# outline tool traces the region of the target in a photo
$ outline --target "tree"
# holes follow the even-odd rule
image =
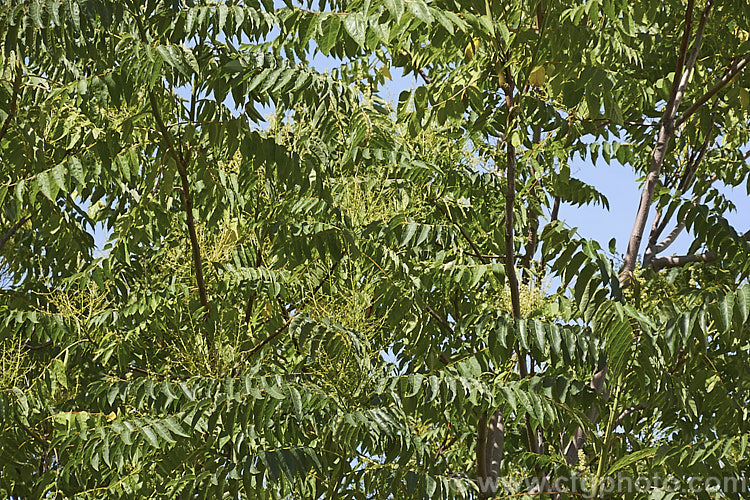
[[[651,491],[612,490],[612,477],[673,477],[694,487],[691,478],[746,479],[750,291],[747,228],[733,228],[723,216],[733,207],[718,186],[750,185],[747,165],[750,7],[743,1],[585,2],[460,2],[411,0],[313,3],[65,0],[27,0],[2,3],[0,244],[3,371],[0,380],[0,492],[7,497],[485,498],[511,496],[643,498],[670,494],[664,484]],[[608,202],[598,189],[571,176],[572,159],[625,163],[644,175],[643,193],[623,265],[599,243],[581,238],[563,221],[569,206]],[[393,67],[421,81],[392,107],[378,92]],[[694,239],[689,256],[661,257],[680,232],[688,230]],[[743,491],[724,482],[717,492],[683,490],[681,496],[742,498]],[[341,60],[341,67],[321,74],[309,61],[315,51]],[[111,234],[103,253],[97,253],[89,231],[100,224]],[[273,117],[263,125],[264,106],[273,107]],[[651,210],[656,218],[644,239]]]

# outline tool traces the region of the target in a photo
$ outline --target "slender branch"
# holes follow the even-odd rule
[[[653,234],[650,238],[648,246],[644,255],[643,264],[644,267],[649,266],[654,257],[668,248],[672,244],[685,228],[684,221],[680,222],[662,241],[657,244],[653,242],[661,233],[665,228],[669,219],[668,217],[663,219],[656,229],[652,229]],[[709,186],[719,179],[715,173],[708,181]],[[695,204],[700,201],[702,195],[696,195],[692,201]],[[697,162],[701,160],[702,156],[698,157]],[[656,227],[657,220],[653,223]]]
[[[616,383],[615,389],[614,400],[610,412],[607,425],[605,429],[605,435],[602,448],[600,452],[599,461],[594,481],[592,498],[598,497],[605,466],[608,461],[613,429],[614,415],[614,411],[616,411],[619,405],[620,398],[622,394],[622,376],[619,376]]]
[[[195,113],[196,113],[197,91],[197,79],[196,75],[193,75],[192,80],[191,97],[190,102],[189,113],[189,117],[190,121],[194,123],[196,118]]]
[[[612,430],[616,429],[625,419],[633,413],[644,409],[648,407],[648,404],[639,404],[624,410],[615,420],[613,424]]]
[[[530,195],[535,202],[527,204],[527,219],[529,223],[527,242],[525,246],[525,254],[523,257],[523,264],[524,266],[522,280],[523,284],[528,284],[531,278],[531,271],[534,255],[536,253],[538,242],[539,216],[538,212],[534,213],[535,209],[539,204],[539,198],[532,186]],[[533,143],[538,145],[541,140],[541,128],[535,127],[533,134]],[[537,15],[540,16],[541,8],[541,1],[537,7]],[[540,157],[537,154],[537,159]]]
[[[697,171],[707,152],[714,134],[712,134],[716,116],[715,111],[715,104],[710,116],[709,129],[706,135],[706,137],[698,152],[698,154],[690,163],[678,187],[678,191],[685,193],[692,184]],[[714,178],[711,182],[716,180]]]
[[[428,197],[428,202],[436,208],[453,224],[458,228],[461,235],[470,245],[474,253],[472,255],[477,257],[485,264],[489,263],[487,259],[489,256],[483,254],[464,229],[461,224],[460,224],[454,220],[449,211],[447,211],[436,202],[438,201]]]
[[[750,63],[750,52],[742,57],[734,61],[729,67],[716,85],[699,98],[678,117],[675,124],[678,127],[694,114],[698,109],[720,91],[728,85],[730,81]]]
[[[553,208],[551,212],[550,220],[551,222],[559,220],[558,219],[559,215],[559,211],[561,202],[561,198],[559,196],[555,196],[553,204]]]
[[[678,353],[676,361],[673,366],[669,368],[668,373],[673,374],[678,370],[679,370],[686,360],[688,356],[683,346]]]
[[[162,135],[166,143],[168,148],[175,160],[182,185],[182,196],[187,218],[188,230],[199,295],[201,304],[205,310],[205,317],[208,318],[210,312],[205,283],[203,274],[200,248],[195,227],[192,199],[189,188],[189,180],[187,174],[187,162],[181,151],[177,149],[171,136],[163,121],[156,98],[153,91],[149,90],[149,96],[152,112]]]
[[[23,421],[19,421],[19,422],[24,429],[39,443],[43,446],[47,446],[48,443],[47,440],[38,433],[32,429],[29,425],[25,424]]]
[[[709,0],[706,4],[706,6],[702,15],[688,59],[684,69],[679,73],[675,72],[675,82],[678,74],[682,74],[677,88],[673,102],[673,108],[669,110],[670,112],[669,116],[674,119],[685,92],[688,83],[691,77],[701,47],[704,30],[709,14],[713,4],[713,0]],[[692,0],[689,0],[689,7],[690,13],[687,15],[692,19]]]
[[[246,357],[250,358],[285,330],[289,326],[292,321],[297,315],[296,311],[279,327],[270,335],[262,341],[248,353]]]
[[[0,239],[0,251],[2,251],[4,247],[7,243],[13,236],[24,224],[32,219],[31,215],[22,218],[7,231]]]
[[[561,201],[560,197],[556,196],[554,199],[553,206],[550,217],[550,221],[549,224],[552,224],[558,220]],[[540,282],[543,277],[546,271],[546,266],[547,264],[545,255],[542,255],[540,263]]]
[[[455,333],[453,329],[447,321],[441,316],[429,305],[425,304],[424,306],[427,311],[432,317],[436,319],[441,326],[446,329],[446,331],[452,335]]]
[[[422,68],[418,68],[418,72],[425,82],[425,83],[429,85],[431,82],[430,78],[428,77],[427,77]]]
[[[308,296],[299,306],[295,308],[295,312],[287,317],[284,323],[271,334],[262,341],[247,354],[247,358],[251,357],[285,330],[313,296],[320,290],[325,282],[331,275],[343,259],[344,252],[341,259],[338,260],[331,268],[326,277],[320,280],[320,281]]]
[[[30,344],[30,340],[28,340],[23,343],[23,347],[26,349],[34,351],[39,350],[41,350],[49,347],[53,345],[53,342],[50,340],[42,344],[38,345],[34,345]]]
[[[521,318],[519,281],[515,269],[514,230],[514,211],[516,191],[516,152],[511,140],[505,140],[506,152],[506,183],[504,234],[505,238],[505,259],[506,275],[511,295],[511,301],[512,315],[515,320]],[[505,137],[509,137],[511,130],[515,127],[516,115],[515,104],[513,98],[514,87],[511,79],[506,81],[505,102],[507,110],[506,131]],[[526,431],[530,451],[535,454],[540,454],[541,450],[536,433],[531,427],[530,418],[527,412],[525,421]],[[529,374],[525,353],[517,351],[519,368],[519,372],[522,378],[526,378]],[[544,479],[541,469],[537,466],[535,471],[538,482],[542,483]]]
[[[423,79],[425,83],[429,85],[431,83],[431,79],[425,74],[422,68],[416,66],[416,65],[411,54],[405,50],[400,51],[405,54],[416,71]]]
[[[322,279],[319,282],[308,297],[308,298],[303,301],[303,303],[297,308],[300,309],[306,305],[311,299],[323,286],[340,264],[346,255],[346,248],[342,253],[341,258],[334,263],[331,267],[326,276]]]
[[[694,6],[694,0],[689,0],[686,10],[684,29],[677,63],[674,74],[674,77],[670,91],[672,98],[668,101],[667,108],[664,115],[672,116],[673,110],[677,108],[675,101],[681,81],[690,37],[692,29],[692,21]]]
[[[455,333],[453,329],[447,321],[438,313],[431,307],[425,303],[424,306],[427,311],[452,337]],[[442,351],[439,352],[440,360],[446,365],[450,363],[450,358]]]
[[[290,315],[281,297],[277,295],[277,302],[281,311],[282,315],[282,317],[286,320],[287,318],[288,320]]]
[[[685,228],[685,223],[681,222],[660,242],[652,247],[650,253],[647,248],[647,253],[644,257],[644,267],[648,265],[653,258],[655,256],[667,249],[672,244]]]
[[[151,372],[145,369],[138,367],[134,365],[130,364],[128,367],[128,369],[134,372],[135,372],[151,376],[152,374]]]
[[[444,451],[449,448],[457,441],[458,437],[457,435],[453,435],[449,440],[448,435],[446,432],[445,439],[438,449],[435,455],[433,460],[436,461],[442,456]],[[448,424],[448,428],[450,428],[450,424]]]
[[[655,215],[652,225],[646,251],[644,255],[644,262],[651,251],[657,239],[663,231],[666,226],[667,216],[662,221],[662,212],[660,209]]]
[[[468,255],[479,258],[480,260],[487,259],[500,259],[504,257],[502,255],[488,254],[479,254],[471,252],[465,252],[467,256]]]
[[[680,267],[688,264],[697,262],[708,263],[712,263],[716,261],[718,256],[715,252],[711,251],[700,254],[652,258],[649,262],[651,269],[658,270],[668,268]],[[677,234],[685,227],[684,223],[680,223],[667,238],[656,247],[655,254],[660,252],[672,243]],[[750,230],[739,238],[750,241]]]
[[[681,193],[685,193],[692,184],[699,166],[705,157],[707,150],[712,138],[712,132],[715,121],[715,109],[716,105],[715,103],[710,118],[709,130],[703,143],[699,149],[696,156],[692,155],[679,184],[677,190]],[[649,246],[644,257],[644,265],[647,265],[650,258],[648,257],[649,249],[655,245],[657,240],[666,227],[670,217],[665,217],[658,226],[657,230],[653,230],[649,240]],[[718,178],[715,173],[708,183],[711,184]],[[651,257],[663,251],[667,246],[658,251],[653,251]],[[700,196],[696,196],[693,201],[695,202],[700,199]],[[657,221],[654,222],[656,227]]]
[[[505,201],[505,226],[504,230],[505,242],[505,259],[506,275],[508,279],[511,295],[512,316],[517,319],[521,317],[519,285],[515,270],[514,239],[514,217],[516,170],[516,166],[515,149],[510,140],[506,140],[506,157],[507,161],[506,174],[506,179],[507,183]],[[514,120],[515,109],[512,97],[512,89],[506,96],[506,106],[508,109],[508,129],[510,129],[513,118]],[[519,361],[524,357],[519,355]]]

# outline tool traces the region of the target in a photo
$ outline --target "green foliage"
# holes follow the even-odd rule
[[[597,481],[612,474],[747,478],[750,285],[747,228],[733,228],[724,216],[733,206],[713,183],[749,188],[747,71],[715,88],[726,70],[750,50],[747,2],[510,1],[427,1],[286,3],[235,1],[0,0],[0,486],[0,496],[11,498],[340,498],[488,498],[480,489],[490,415],[502,422],[502,458],[494,461],[492,474],[521,481],[506,496],[539,496],[520,479],[577,475]],[[653,202],[662,220],[683,223],[693,238],[692,251],[713,251],[714,260],[666,269],[646,266],[623,278],[600,243],[583,239],[557,216],[560,205],[610,204],[598,189],[570,175],[573,160],[617,162],[648,174],[663,106],[669,101],[685,22],[692,36],[709,6],[702,49],[677,115],[684,116],[664,160]],[[391,105],[379,93],[392,68],[414,74],[419,83]],[[316,51],[336,59],[338,67],[321,73],[310,62]],[[566,446],[579,429],[586,441],[569,456]],[[95,249],[94,227],[110,235],[104,249]],[[650,492],[626,492],[612,498],[647,498]],[[605,373],[604,386],[595,387],[593,373]],[[721,491],[715,497],[741,498],[737,492]]]

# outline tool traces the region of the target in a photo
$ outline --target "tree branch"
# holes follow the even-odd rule
[[[482,415],[479,422],[476,454],[478,467],[477,474],[480,490],[479,499],[485,499],[493,497],[497,491],[497,478],[499,477],[500,465],[502,459],[504,446],[504,424],[502,420],[503,410],[501,406],[493,413],[488,422],[486,410]]]
[[[514,319],[521,319],[520,296],[519,284],[515,269],[514,234],[514,210],[516,191],[516,152],[511,140],[505,140],[506,152],[506,179],[507,183],[505,201],[505,225],[504,229],[505,243],[505,259],[506,275],[511,295],[511,301],[512,315]],[[506,137],[510,136],[509,132],[515,127],[516,113],[513,97],[514,87],[511,80],[507,80],[505,91],[505,102],[508,114],[506,121]],[[530,418],[527,412],[526,419],[526,432],[529,444],[529,448],[532,453],[540,454],[541,450],[536,432],[531,427]],[[526,354],[521,352],[517,348],[519,371],[522,378],[526,378],[529,373],[525,358]],[[535,470],[537,479],[540,484],[544,481],[544,476],[538,465]]]
[[[660,212],[655,219],[651,232],[646,250],[643,256],[643,263],[644,267],[648,265],[654,257],[668,248],[682,231],[686,227],[681,221],[663,241],[656,245],[656,241],[667,226],[672,213],[659,222]],[[699,166],[705,157],[712,136],[711,132],[717,115],[713,111],[711,114],[711,121],[706,138],[698,151],[698,156],[693,158],[692,155],[678,186],[677,190],[682,193],[688,190],[694,179]],[[708,183],[713,184],[718,178],[715,173]],[[700,196],[693,197],[693,202],[700,200]]]
[[[454,331],[448,322],[441,316],[429,305],[425,304],[424,306],[427,311],[433,318],[437,320],[440,325],[450,334],[453,335]]]
[[[561,200],[559,196],[555,196],[553,203],[553,207],[551,212],[549,224],[555,223],[558,219]],[[547,264],[545,255],[542,254],[540,264],[540,280],[542,279],[546,271],[546,266]]]
[[[613,424],[612,430],[616,429],[625,419],[633,413],[644,409],[648,407],[648,404],[638,404],[627,409],[622,412],[616,419]]]
[[[648,266],[651,261],[654,257],[668,248],[672,244],[685,228],[685,224],[681,222],[660,242],[658,244],[648,247],[643,262],[644,267]]]
[[[559,196],[555,196],[553,204],[553,208],[551,212],[550,220],[551,222],[559,220],[558,219],[559,215],[559,211],[561,202],[561,198]]]
[[[624,260],[624,264],[621,273],[621,282],[625,285],[630,283],[635,266],[654,193],[669,144],[674,134],[675,127],[674,118],[678,108],[701,46],[704,27],[713,2],[708,0],[695,37],[687,62],[683,68],[682,64],[686,57],[684,52],[687,46],[686,39],[689,35],[692,19],[692,11],[694,4],[694,0],[690,0],[687,7],[685,32],[681,49],[681,53],[675,73],[675,81],[679,80],[679,85],[673,85],[672,92],[662,117],[656,143],[653,150],[650,168],[644,184],[638,209]]]
[[[279,327],[270,335],[262,341],[248,353],[246,357],[250,358],[285,330],[289,326],[292,321],[297,315],[296,311]]]
[[[425,303],[424,306],[427,311],[452,337],[455,333],[453,329],[447,321],[438,313],[431,307]],[[450,363],[450,358],[442,351],[439,352],[440,360],[446,365]]]
[[[711,142],[713,134],[712,134],[716,116],[715,112],[716,104],[715,101],[710,116],[710,120],[707,133],[703,143],[696,153],[695,151],[690,155],[688,164],[677,188],[680,193],[685,193],[692,185],[699,166],[705,157],[708,147]],[[665,228],[668,221],[666,218],[662,223],[652,243],[657,239]],[[711,184],[716,181],[718,177],[715,173],[708,182]],[[694,201],[700,198],[695,197]]]
[[[13,236],[24,224],[32,219],[32,215],[27,215],[29,216],[23,217],[6,232],[0,239],[0,251],[2,251],[4,247],[7,243]]]
[[[702,254],[662,257],[654,258],[651,262],[651,269],[658,270],[668,268],[680,267],[695,262],[712,263],[717,260],[717,254],[714,252],[707,252]]]
[[[23,344],[24,349],[33,350],[31,351],[41,350],[52,346],[53,342],[50,340],[42,344],[37,345],[33,345],[30,343],[30,339],[27,339]]]
[[[713,0],[709,0],[706,4],[704,11],[701,17],[693,45],[691,51],[684,69],[681,73],[680,82],[677,88],[673,102],[673,108],[669,110],[672,120],[676,116],[679,105],[683,97],[688,83],[693,71],[701,45],[705,26],[708,16],[713,4]],[[689,10],[692,10],[692,0],[689,3]],[[675,72],[675,81],[679,73]],[[692,18],[692,12],[688,15]],[[686,30],[690,28],[686,27]]]
[[[474,253],[473,255],[477,257],[485,264],[489,263],[487,259],[490,256],[482,254],[482,253],[464,229],[461,224],[460,224],[454,220],[449,211],[447,211],[436,202],[438,201],[428,197],[428,202],[436,208],[453,224],[458,228],[461,235],[470,245]]]
[[[730,81],[750,63],[750,52],[742,57],[734,61],[729,67],[721,78],[718,83],[702,96],[682,113],[680,115],[675,122],[675,126],[679,127],[683,123],[695,113],[699,108],[720,91],[727,86]]]
[[[672,244],[685,228],[684,222],[680,222],[662,241],[657,244],[651,242],[651,240],[659,236],[666,226],[669,218],[664,218],[656,229],[652,229],[653,233],[650,239],[646,252],[644,253],[643,266],[648,267],[655,256],[667,249]],[[715,173],[708,181],[709,185],[714,183],[719,178]],[[692,203],[697,204],[703,195],[698,195],[693,198]],[[702,155],[695,161],[699,162],[702,158]],[[657,220],[655,220],[653,225],[657,226]]]
[[[251,357],[285,330],[313,296],[321,289],[326,280],[330,278],[331,275],[341,262],[346,254],[346,252],[343,252],[342,256],[331,268],[328,273],[316,286],[304,301],[300,305],[295,308],[295,312],[293,314],[289,315],[284,306],[280,304],[283,310],[286,311],[287,316],[285,322],[261,342],[247,354],[247,358]],[[238,368],[236,364],[234,368]]]
[[[668,268],[680,267],[694,262],[711,263],[715,262],[719,256],[714,252],[710,251],[701,254],[676,256],[654,258],[649,262],[652,269],[657,270]],[[672,237],[672,233],[678,232],[684,228],[684,224],[680,224],[673,231],[660,245],[660,246]],[[739,237],[750,242],[750,230]],[[664,250],[657,247],[658,252]],[[673,241],[669,241],[665,248]]]
[[[429,85],[431,83],[431,79],[425,74],[422,68],[418,67],[417,67],[411,54],[405,50],[401,50],[408,58],[413,67],[413,68],[423,79],[425,83]]]
[[[506,158],[507,162],[506,171],[506,179],[507,183],[505,201],[505,225],[504,229],[505,243],[505,260],[506,274],[511,294],[512,315],[516,319],[521,318],[519,285],[515,269],[514,240],[514,214],[515,196],[516,166],[515,149],[510,140],[506,140]],[[512,90],[506,94],[506,106],[508,110],[508,128],[510,129],[515,113],[515,108],[512,97]],[[519,362],[524,357],[519,355]]]
[[[678,59],[674,73],[674,77],[670,91],[670,97],[665,110],[665,116],[673,116],[673,112],[677,107],[679,103],[675,103],[682,80],[683,71],[690,37],[692,29],[692,22],[694,6],[694,0],[689,0],[686,10],[684,29]]]
[[[468,255],[479,258],[480,260],[485,259],[500,259],[504,257],[502,255],[486,254],[479,254],[472,252],[465,252],[466,255]]]
[[[532,185],[530,193],[533,203],[527,203],[527,219],[529,222],[529,226],[527,242],[525,246],[525,254],[522,261],[524,266],[522,280],[523,284],[528,284],[531,278],[531,269],[534,255],[536,252],[538,243],[539,213],[534,213],[535,207],[539,206],[539,198]],[[533,134],[533,144],[539,144],[541,140],[541,127],[535,127]],[[537,11],[540,11],[541,2],[537,6]]]
[[[170,152],[175,160],[181,181],[182,187],[181,191],[187,219],[188,230],[199,295],[200,301],[205,310],[205,316],[207,319],[210,313],[205,283],[202,268],[202,264],[200,248],[195,227],[192,198],[190,194],[189,185],[189,180],[187,174],[187,162],[181,151],[177,149],[171,136],[162,119],[156,98],[152,90],[149,90],[149,97],[153,115]]]
[[[476,475],[479,482],[478,486],[480,490],[479,499],[484,500],[490,496],[486,490],[487,488],[486,480],[488,473],[486,463],[487,422],[488,418],[487,411],[483,411],[480,416],[477,427],[476,460],[476,467],[477,465]],[[483,480],[485,484],[481,484]]]

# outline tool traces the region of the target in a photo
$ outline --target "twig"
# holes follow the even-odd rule
[[[428,313],[432,316],[437,320],[439,324],[445,328],[449,334],[454,335],[455,333],[453,329],[447,321],[441,316],[429,305],[425,304],[424,306]]]
[[[613,430],[619,426],[623,421],[626,418],[633,413],[644,409],[648,407],[648,404],[638,404],[627,409],[622,412],[616,419],[613,424]]]
[[[322,279],[307,298],[296,309],[295,313],[288,316],[284,323],[249,352],[246,357],[250,358],[271,341],[285,330],[308,302],[312,296],[317,293],[343,259],[347,252],[344,252],[341,259],[338,260],[331,268],[326,278]]]
[[[39,350],[41,350],[47,348],[53,345],[53,343],[51,340],[39,345],[34,345],[30,344],[30,340],[28,340],[23,343],[23,347],[26,349],[34,351]]]
[[[281,333],[289,326],[292,321],[297,315],[297,313],[294,313],[279,327],[270,335],[262,341],[254,348],[248,352],[247,357],[251,357]]]
[[[424,72],[422,68],[417,67],[414,63],[413,57],[412,57],[410,53],[404,50],[401,51],[405,54],[406,54],[409,59],[410,62],[419,75],[421,76],[426,84],[431,84],[431,80]]]
[[[485,264],[489,263],[487,260],[487,256],[483,254],[464,229],[461,224],[455,221],[448,211],[447,211],[436,202],[438,201],[428,197],[428,202],[436,208],[453,224],[458,228],[462,236],[469,244],[474,252],[475,253],[471,254],[477,257]]]
[[[12,227],[0,238],[0,252],[12,237],[24,224],[32,219],[31,215],[22,218]]]
[[[440,325],[446,329],[451,336],[456,335],[453,329],[447,321],[441,316],[432,308],[427,304],[423,304],[428,313],[436,319]],[[441,362],[447,365],[451,362],[449,357],[441,350],[439,355]]]

